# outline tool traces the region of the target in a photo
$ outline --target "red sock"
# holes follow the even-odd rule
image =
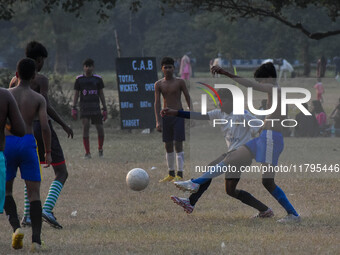
[[[90,150],[89,137],[83,137],[83,143],[85,148],[86,154],[89,154],[90,152]]]
[[[98,149],[101,150],[102,150],[103,145],[104,141],[104,136],[98,136]]]

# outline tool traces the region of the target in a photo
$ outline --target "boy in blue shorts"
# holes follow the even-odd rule
[[[6,195],[4,208],[14,232],[12,239],[12,247],[15,249],[21,249],[23,246],[23,239],[24,235],[21,231],[16,205],[12,194],[14,181],[18,167],[20,168],[21,176],[25,181],[27,189],[28,198],[30,203],[30,214],[32,229],[32,239],[31,252],[41,251],[42,245],[41,238],[42,216],[42,208],[40,198],[40,184],[41,180],[40,163],[38,158],[36,141],[33,134],[33,121],[38,115],[41,126],[44,143],[45,153],[45,159],[48,167],[52,161],[51,154],[51,133],[48,122],[46,102],[43,96],[35,92],[29,87],[35,75],[35,62],[31,59],[27,58],[19,61],[17,67],[18,86],[9,90],[16,100],[26,125],[25,136],[21,137],[16,137],[10,132],[6,130],[6,145],[4,153],[7,161],[6,178]]]
[[[220,96],[222,104],[219,109],[209,111],[206,115],[196,112],[179,111],[167,108],[162,110],[161,115],[172,116],[176,116],[182,118],[188,118],[198,120],[210,120],[221,119],[226,120],[226,123],[220,125],[221,127],[221,131],[228,147],[227,153],[222,154],[207,166],[214,166],[222,160],[229,157],[231,155],[241,146],[251,140],[253,136],[258,133],[260,127],[254,127],[231,124],[234,123],[241,123],[244,121],[256,121],[256,118],[247,111],[245,111],[243,115],[233,115],[233,100],[232,93],[227,89],[218,89],[218,95]],[[225,190],[228,195],[239,200],[243,203],[258,210],[258,214],[254,217],[265,218],[271,218],[274,214],[272,209],[268,207],[250,194],[247,191],[236,189],[241,176],[240,167],[250,165],[252,160],[248,159],[247,161],[239,162],[234,166],[236,171],[225,171]],[[171,196],[172,201],[185,209],[183,210],[189,214],[193,212],[196,204],[205,191],[209,188],[213,177],[223,174],[223,171],[215,171],[214,176],[210,176],[205,183],[199,186],[199,189],[188,198],[182,198],[175,196]]]
[[[25,124],[23,120],[15,100],[11,93],[6,90],[7,89],[0,88],[0,110],[1,108],[0,115],[0,214],[2,214],[5,201],[6,174],[6,164],[4,154],[3,152],[5,147],[5,132],[4,134],[5,128],[12,131],[10,132],[17,136],[21,136],[21,137],[25,135]],[[9,122],[6,121],[9,120]]]
[[[278,104],[278,106],[274,112],[266,117],[260,136],[251,140],[244,145],[239,147],[236,151],[219,163],[218,166],[223,168],[223,166],[234,165],[238,162],[242,162],[254,158],[258,162],[269,169],[269,166],[277,166],[279,156],[283,150],[284,145],[283,141],[281,120],[285,117],[281,115],[281,104]],[[226,71],[218,66],[213,66],[211,70],[213,74],[223,74],[236,81],[240,84],[246,87],[251,87],[258,91],[264,92],[268,94],[267,109],[270,109],[272,104],[273,92],[274,87],[278,88],[278,102],[280,102],[281,92],[276,80],[277,76],[273,63],[265,63],[258,68],[254,74],[256,81],[253,81],[239,77]],[[262,183],[267,190],[281,205],[287,211],[287,216],[279,220],[280,223],[299,222],[301,219],[299,215],[294,208],[280,187],[276,185],[274,179],[275,175],[275,171],[268,171],[263,173],[262,178]],[[209,171],[197,179],[179,182],[175,182],[175,185],[179,188],[186,191],[196,192],[199,188],[199,186],[205,183],[208,179],[213,177]],[[269,120],[272,119],[280,120],[275,122]]]
[[[57,221],[53,213],[53,210],[68,177],[68,173],[62,148],[57,135],[53,128],[51,120],[48,120],[51,132],[51,146],[52,166],[55,174],[55,178],[51,184],[50,188],[43,207],[43,219],[54,228],[61,229],[62,227]],[[49,103],[48,96],[49,92],[49,83],[48,78],[40,73],[40,72],[43,67],[45,59],[48,57],[48,53],[45,47],[40,42],[32,41],[27,44],[25,52],[27,58],[30,58],[34,60],[36,65],[36,71],[35,76],[30,85],[32,90],[40,94],[45,98],[47,105],[47,112],[49,117],[60,125],[69,137],[73,138],[73,132],[69,125],[63,120]],[[33,123],[34,135],[37,142],[40,162],[45,164],[45,156],[44,145],[40,123],[38,119],[35,119]],[[24,215],[21,222],[23,226],[30,226],[31,222],[29,215],[30,208],[27,196],[27,190],[25,186]],[[18,77],[13,77],[10,84],[10,88],[16,86],[18,83]]]

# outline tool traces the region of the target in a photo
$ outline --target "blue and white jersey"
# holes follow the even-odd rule
[[[223,113],[220,109],[216,109],[208,112],[207,113],[212,124],[214,119],[221,119],[226,120],[226,124],[218,124],[221,128],[221,132],[223,133],[229,152],[230,151],[234,150],[243,145],[252,139],[256,134],[259,131],[260,127],[252,127],[248,125],[248,120],[256,120],[258,119],[247,111],[245,111],[244,115],[233,115],[233,113],[228,114],[224,112]],[[260,126],[261,120],[257,121],[252,121],[252,125]]]

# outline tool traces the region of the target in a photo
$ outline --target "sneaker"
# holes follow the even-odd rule
[[[297,223],[301,221],[301,219],[300,215],[296,216],[292,214],[288,214],[287,216],[277,221],[277,222],[285,224],[288,223]]]
[[[166,176],[166,177],[158,181],[161,183],[164,182],[170,182],[176,177],[169,175]]]
[[[21,226],[24,227],[30,227],[31,225],[31,221],[30,216],[23,216],[22,220],[21,221]]]
[[[53,227],[57,229],[62,229],[62,227],[57,221],[53,213],[54,212],[48,212],[44,210],[42,212],[42,216],[43,220],[49,224]]]
[[[189,199],[187,198],[182,198],[174,196],[172,196],[170,197],[173,202],[178,205],[182,207],[183,207],[184,211],[188,214],[191,214],[193,212],[194,208],[195,207],[191,205]]]
[[[176,175],[171,182],[174,182],[181,181],[183,178],[177,175]]]
[[[12,247],[15,249],[22,249],[23,247],[23,242],[24,234],[21,230],[21,228],[18,228],[12,235]]]
[[[98,153],[100,158],[104,157],[103,156],[103,150],[99,150]]]
[[[174,182],[175,186],[181,190],[184,191],[189,191],[191,193],[196,193],[198,190],[200,186],[200,185],[191,181],[192,180],[189,180],[185,181],[178,181]]]
[[[37,253],[42,252],[47,250],[45,245],[44,241],[41,241],[41,245],[35,242],[32,243],[31,246],[30,252],[33,253]]]
[[[84,155],[84,159],[91,159],[91,154],[89,153],[87,153]]]
[[[260,211],[259,213],[252,217],[253,218],[270,218],[274,216],[274,213],[272,209],[270,208],[266,209],[268,210],[262,212]]]

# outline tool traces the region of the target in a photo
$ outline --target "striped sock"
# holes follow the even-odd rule
[[[54,180],[56,181],[53,181],[50,187],[48,195],[44,204],[43,209],[44,210],[47,212],[52,212],[53,209],[56,203],[60,193],[63,187],[63,185],[61,182]]]
[[[27,188],[25,184],[24,193],[24,215],[25,217],[29,217],[30,215],[30,203],[28,199],[27,190]]]

